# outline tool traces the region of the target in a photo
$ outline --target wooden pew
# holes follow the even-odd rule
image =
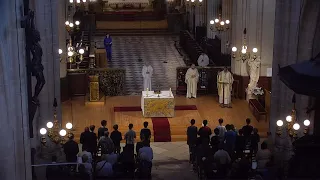
[[[257,120],[259,122],[262,117],[264,117],[265,120],[267,120],[267,113],[263,105],[261,105],[261,103],[256,99],[250,99],[249,102],[249,107],[253,114]]]

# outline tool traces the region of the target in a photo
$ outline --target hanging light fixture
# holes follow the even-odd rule
[[[228,20],[222,20],[221,15],[220,13],[218,17],[219,18],[213,19],[215,20],[210,20],[210,30],[214,32],[220,32],[218,33],[225,31],[227,31],[230,27],[229,28],[230,20],[226,19]]]
[[[54,109],[54,115],[53,122],[49,121],[46,125],[46,128],[41,128],[40,130],[41,138],[41,142],[44,143],[46,142],[46,134],[50,139],[51,141],[57,144],[61,143],[62,144],[66,143],[64,138],[67,134],[68,136],[68,137],[72,134],[71,131],[73,131],[73,126],[71,123],[67,123],[66,126],[67,130],[62,129],[60,124],[57,119],[57,109],[56,111],[57,105],[57,100],[55,97],[53,105]]]
[[[293,105],[293,109],[291,110],[291,114],[287,116],[286,117],[286,122],[285,120],[286,125],[283,127],[285,127],[287,132],[290,136],[297,137],[297,132],[298,132],[300,128],[300,124],[298,123],[296,114],[297,114],[295,106],[296,100],[295,95],[293,95],[292,101]],[[276,123],[277,127],[277,133],[280,134],[282,133],[283,125],[284,125],[284,121],[280,120],[279,119]],[[307,118],[303,123],[305,127],[304,134],[307,134],[309,131],[309,127],[311,123]]]
[[[252,49],[251,53],[248,49],[248,48],[246,40],[246,27],[243,32],[243,40],[241,48],[241,51],[239,52],[237,47],[232,47],[232,58],[235,59],[238,57],[239,57],[239,60],[246,61],[246,60],[251,58],[255,60],[257,58],[257,54],[258,50],[256,47],[252,48]]]
[[[70,34],[80,29],[80,21],[75,21],[74,23],[68,20],[65,22],[65,27],[69,34]]]
[[[71,69],[71,65],[72,63],[76,63],[77,65],[77,69],[81,68],[80,67],[80,65],[84,58],[83,59],[84,52],[85,54],[85,49],[80,45],[83,43],[80,43],[79,47],[77,44],[76,48],[72,46],[72,41],[70,40],[67,46],[67,50],[68,50],[67,54],[68,58],[68,61],[70,65],[70,69]]]
[[[203,0],[186,0],[186,5],[189,6],[189,5],[196,6],[198,3],[199,6],[203,6],[202,5]]]

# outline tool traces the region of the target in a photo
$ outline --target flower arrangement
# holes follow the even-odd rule
[[[253,94],[257,96],[258,95],[263,95],[264,94],[264,90],[260,87],[255,87],[252,92]]]

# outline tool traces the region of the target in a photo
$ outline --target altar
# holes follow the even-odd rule
[[[130,7],[133,8],[144,8],[148,6],[149,6],[150,3],[149,0],[103,0],[108,7],[115,8],[121,8],[121,9]]]
[[[152,91],[142,91],[141,102],[141,107],[143,114],[144,117],[174,117],[175,103],[174,97],[172,91],[161,91],[161,93],[157,94]]]

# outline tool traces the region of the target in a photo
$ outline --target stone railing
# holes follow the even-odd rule
[[[68,69],[68,85],[69,95],[72,96],[85,96],[89,91],[89,76],[99,76],[99,88],[102,93],[106,96],[112,96],[123,95],[125,82],[125,69],[103,68],[96,68],[94,69]]]

